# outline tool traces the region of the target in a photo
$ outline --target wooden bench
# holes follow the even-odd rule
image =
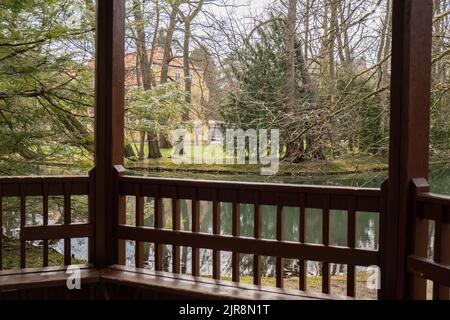
[[[192,298],[201,299],[226,300],[230,299],[237,300],[325,300],[336,299],[336,300],[347,299],[337,296],[311,293],[296,290],[284,289],[248,284],[235,283],[228,281],[223,281],[177,274],[140,269],[115,265],[100,271],[100,278],[104,283],[108,283],[151,290],[158,292]]]
[[[70,291],[66,289],[66,283],[69,276],[65,267],[52,267],[36,269],[26,269],[15,271],[0,271],[0,298],[29,298],[28,291],[33,293],[33,297],[40,299],[45,299],[49,297],[65,299],[71,299],[73,293],[78,293],[75,297],[83,299],[195,299],[222,300],[327,300],[334,299],[339,300],[348,298],[336,296],[312,293],[294,290],[244,284],[189,276],[114,265],[98,271],[90,266],[80,266],[81,284],[83,290],[82,294],[76,290]]]

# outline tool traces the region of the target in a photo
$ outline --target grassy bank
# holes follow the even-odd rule
[[[365,155],[348,155],[336,159],[326,160],[316,160],[295,164],[281,161],[277,176],[312,176],[346,174],[359,174],[371,172],[379,172],[388,170],[388,159],[384,157]],[[244,164],[197,164],[191,163],[175,164],[171,158],[172,149],[161,149],[162,158],[158,159],[148,159],[141,161],[135,161],[127,160],[126,163],[127,168],[133,171],[166,172],[182,172],[212,174],[237,175],[260,175],[262,165]],[[450,158],[441,158],[431,160],[431,165],[442,165],[450,163]],[[196,147],[200,149],[196,154],[201,154],[202,147]],[[206,159],[211,160],[211,158]]]

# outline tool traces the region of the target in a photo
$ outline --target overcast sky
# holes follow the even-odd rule
[[[271,2],[271,0],[221,0],[228,4],[232,4],[238,6],[234,9],[236,14],[245,17],[250,15],[248,14],[256,15],[254,14],[259,14],[264,10],[265,6]],[[214,13],[218,16],[227,16],[227,10],[225,7],[212,4],[207,5],[209,10]]]

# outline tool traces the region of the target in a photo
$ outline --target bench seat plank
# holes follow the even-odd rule
[[[153,271],[149,270],[115,265],[101,270],[97,270],[89,265],[80,266],[81,286],[90,284],[113,285],[170,294],[197,299],[222,300],[340,300],[349,298],[331,295],[312,293],[303,291],[252,285],[192,276]],[[66,267],[49,267],[45,268],[0,271],[0,292],[27,290],[57,287],[65,288],[69,275]]]
[[[66,286],[67,280],[70,275],[67,272],[67,267],[48,267],[46,268],[40,268],[16,270],[0,271],[0,291],[17,290],[22,290],[62,286]],[[99,283],[99,272],[89,266],[80,266],[81,283],[86,284]]]
[[[217,299],[248,300],[341,300],[345,298],[339,296],[320,294],[288,289],[283,289],[261,286],[257,286],[250,284],[244,284],[198,277],[154,271],[143,269],[114,265],[101,271],[100,277],[103,282],[109,283],[126,285],[145,288],[151,288],[157,291],[199,298]]]

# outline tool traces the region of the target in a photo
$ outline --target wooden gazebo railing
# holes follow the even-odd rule
[[[413,183],[414,199],[413,212],[416,216],[417,226],[424,221],[433,221],[435,230],[432,246],[433,250],[431,259],[418,253],[414,250],[407,258],[407,269],[409,273],[417,277],[432,281],[433,285],[432,299],[437,300],[442,299],[449,300],[450,274],[450,196],[437,195],[427,192],[429,188],[425,179],[415,179]],[[421,230],[414,227],[414,239],[416,248],[420,246],[422,247],[428,244],[424,238]],[[420,292],[420,287],[416,288],[413,297],[423,298],[424,292]],[[422,252],[424,250],[417,250]]]
[[[200,277],[199,249],[213,249],[213,279],[220,279],[220,251],[232,252],[232,281],[239,282],[240,275],[239,254],[253,254],[253,276],[255,285],[261,285],[261,256],[276,257],[276,286],[283,289],[284,269],[283,259],[300,259],[300,290],[306,290],[306,281],[307,273],[305,261],[315,261],[322,262],[322,293],[330,294],[330,263],[344,264],[348,266],[347,293],[350,297],[355,295],[355,266],[380,266],[380,256],[377,251],[365,250],[355,248],[357,211],[380,212],[383,206],[380,190],[372,189],[245,183],[177,180],[124,176],[118,176],[119,195],[136,197],[136,226],[119,225],[116,230],[116,234],[119,239],[136,241],[136,267],[143,268],[142,242],[155,243],[155,264],[157,272],[162,270],[162,245],[173,245],[173,270],[180,274],[180,246],[192,248],[192,274]],[[348,247],[337,247],[330,244],[330,210],[346,210],[348,214]],[[306,208],[322,209],[322,244],[309,244],[306,235]],[[298,243],[285,241],[284,233],[285,227],[283,209],[287,207],[299,207],[299,219],[300,223]],[[276,240],[262,239],[262,208],[266,205],[276,207]],[[254,234],[252,238],[240,236],[240,204],[252,204],[254,209]],[[200,201],[212,202],[213,234],[200,233]],[[220,235],[220,203],[230,203],[232,207],[232,236]],[[191,200],[192,228],[190,232],[180,230],[180,199]],[[154,197],[155,209],[155,228],[143,227],[144,214],[143,209],[143,197]],[[162,229],[162,198],[171,199],[173,230]]]
[[[90,248],[94,244],[94,238],[93,211],[89,210],[88,216],[90,221],[86,224],[73,224],[71,215],[72,211],[71,201],[71,197],[83,195],[88,196],[90,208],[94,198],[92,185],[93,181],[87,176],[67,176],[59,177],[56,176],[52,177],[12,177],[0,178],[0,226],[3,219],[3,199],[6,197],[14,197],[20,199],[19,213],[20,211],[20,230],[19,234],[20,248],[20,268],[27,268],[26,251],[26,242],[43,241],[43,267],[49,266],[49,247],[48,240],[53,240],[64,239],[64,261],[65,265],[71,265],[71,244],[70,240],[73,238],[89,238]],[[26,202],[29,197],[40,197],[42,200],[42,225],[39,226],[26,224]],[[58,224],[48,225],[49,217],[49,197],[58,196],[63,197],[63,224]],[[0,270],[3,269],[3,261],[2,254],[3,250],[0,250]],[[0,248],[2,245],[3,237],[0,237]]]
[[[355,266],[379,266],[382,274],[390,271],[385,269],[386,249],[386,216],[387,182],[379,189],[224,182],[168,179],[126,176],[124,169],[118,166],[113,183],[116,192],[112,198],[118,209],[123,205],[123,196],[136,197],[135,225],[126,225],[117,211],[118,219],[114,225],[113,240],[114,264],[125,264],[123,240],[135,240],[135,269],[144,268],[143,242],[155,244],[155,271],[163,271],[163,244],[172,246],[172,269],[174,274],[181,274],[180,246],[192,248],[192,276],[200,277],[199,249],[213,249],[213,279],[220,280],[220,251],[232,252],[232,282],[239,282],[240,271],[239,254],[253,254],[253,277],[255,285],[261,285],[261,256],[276,257],[276,284],[278,288],[284,288],[283,259],[298,259],[300,268],[299,290],[306,290],[307,268],[304,261],[317,261],[322,263],[322,293],[330,294],[330,280],[329,263],[347,264],[347,296],[355,297]],[[64,239],[64,262],[66,266],[71,264],[71,252],[70,239],[75,238],[89,238],[89,266],[95,267],[95,215],[93,210],[95,174],[88,177],[42,177],[0,178],[0,202],[5,197],[20,197],[20,267],[24,270],[0,272],[0,291],[5,288],[11,289],[11,277],[19,275],[25,283],[16,283],[18,288],[26,286],[26,282],[34,283],[32,274],[39,278],[45,270],[27,270],[26,242],[43,240],[43,267],[48,267],[48,240]],[[433,280],[433,299],[449,299],[450,273],[448,246],[450,215],[450,197],[429,194],[426,179],[415,179],[412,188],[412,209],[418,223],[428,220],[435,221],[434,252],[432,260],[413,251],[407,258],[407,271],[412,275],[411,284],[420,279]],[[379,251],[355,248],[357,212],[378,212],[380,216]],[[347,210],[347,246],[339,247],[330,245],[330,210]],[[312,208],[321,209],[322,221],[322,244],[309,244],[306,237],[306,210]],[[284,241],[284,207],[299,207],[299,242]],[[86,195],[89,200],[89,222],[85,224],[71,224],[71,196]],[[25,222],[27,197],[42,197],[43,226],[27,226]],[[262,206],[276,206],[276,240],[262,239]],[[240,204],[254,204],[254,237],[240,237]],[[64,225],[48,225],[48,196],[62,196],[64,200]],[[212,203],[213,230],[212,234],[200,233],[200,200]],[[232,236],[220,235],[220,203],[232,203]],[[192,231],[180,231],[180,202],[182,200],[191,200]],[[154,228],[144,227],[144,197],[154,198]],[[173,226],[171,230],[164,229],[162,221],[163,210],[162,199],[171,199]],[[409,244],[418,247],[428,247],[428,238],[417,235]],[[426,297],[426,287],[417,286],[411,297]],[[382,281],[378,297],[383,298],[385,285]]]
[[[428,178],[428,160],[431,72],[432,0],[412,0],[394,1],[393,26],[389,178],[379,189],[178,180],[126,176],[123,166],[124,88],[124,39],[125,9],[124,0],[97,0],[97,39],[95,137],[95,168],[88,177],[66,177],[0,178],[0,202],[5,197],[20,197],[20,270],[0,270],[0,296],[33,297],[54,297],[56,292],[48,288],[58,287],[56,297],[67,296],[65,268],[48,267],[48,240],[64,238],[64,265],[71,264],[70,238],[89,238],[89,262],[80,272],[89,289],[82,297],[98,298],[123,297],[161,297],[155,291],[180,297],[256,299],[328,299],[337,297],[330,295],[330,263],[347,264],[347,297],[355,296],[355,267],[377,265],[381,271],[381,288],[378,293],[380,299],[427,298],[427,280],[433,281],[433,299],[449,299],[450,273],[450,198],[429,193]],[[377,251],[356,248],[355,221],[359,211],[377,212],[380,218],[379,247]],[[343,247],[332,246],[330,240],[330,210],[346,210],[348,217],[347,245]],[[317,245],[307,244],[305,225],[307,207],[321,209],[323,242]],[[322,262],[322,296],[302,292],[306,287],[306,259]],[[283,289],[283,258],[300,260],[300,290],[294,292]],[[283,232],[285,207],[298,207],[300,221],[299,242],[286,241]],[[261,239],[261,207],[265,205],[276,206],[276,240]],[[261,288],[260,256],[276,256],[276,289]],[[71,197],[76,195],[89,196],[88,224],[73,224],[71,220]],[[43,226],[26,226],[26,198],[42,197]],[[238,284],[240,272],[239,257],[240,253],[254,255],[254,287]],[[64,197],[64,225],[48,225],[48,197],[56,195]],[[27,269],[26,242],[43,240],[43,269]],[[240,204],[254,204],[254,232],[252,238],[240,235]],[[213,203],[213,232],[209,234],[199,233],[200,200]],[[199,249],[213,250],[213,281],[199,278]],[[232,203],[232,236],[220,235],[220,202]],[[219,281],[220,251],[232,252],[232,285]],[[143,271],[142,242],[155,243],[156,272]],[[150,228],[143,226],[143,197],[155,198],[155,227]],[[180,203],[182,199],[191,199],[192,229],[180,231]],[[192,276],[180,275],[180,246],[192,247]],[[124,218],[124,196],[136,196],[135,225],[126,225]],[[135,267],[124,267],[124,240],[136,241]],[[162,200],[166,198],[171,199],[173,227],[170,231],[162,227]],[[173,274],[162,273],[163,244],[173,247]],[[428,232],[430,219],[435,225],[433,258],[428,257]],[[128,291],[128,286],[140,289]],[[0,268],[3,260],[0,249]],[[0,205],[0,223],[3,215]]]

